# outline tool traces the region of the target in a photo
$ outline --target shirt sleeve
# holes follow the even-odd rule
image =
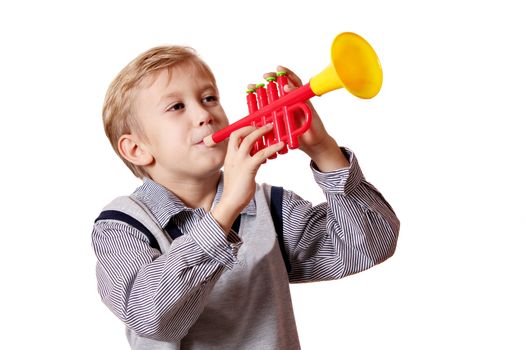
[[[291,191],[283,191],[283,234],[286,252],[291,264],[291,270],[289,276],[291,282],[304,282],[337,279],[362,271],[382,262],[391,256],[395,251],[400,223],[393,210],[380,193],[369,183],[364,178],[355,156],[349,149],[342,149],[350,164],[348,168],[322,174],[312,162],[311,167],[316,181],[326,195],[326,202],[314,206]]]
[[[97,259],[96,272],[99,292],[103,301],[117,317],[121,319],[127,326],[141,336],[162,341],[178,341],[184,337],[200,315],[213,286],[225,269],[231,269],[237,261],[237,252],[242,242],[232,230],[226,239],[223,230],[208,212],[200,221],[192,231],[174,240],[169,251],[164,254],[150,246],[146,237],[143,233],[123,222],[111,220],[102,220],[95,223],[92,235],[92,243]]]

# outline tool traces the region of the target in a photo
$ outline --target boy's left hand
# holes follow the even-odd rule
[[[310,128],[302,135],[299,138],[300,149],[308,155],[321,171],[325,172],[347,167],[349,164],[346,158],[345,158],[336,142],[327,132],[318,114],[309,100],[305,101],[312,113],[312,122]],[[289,84],[285,88],[285,92],[290,92],[302,85],[301,79],[291,70],[282,66],[278,66],[276,71],[286,71]],[[298,122],[299,127],[301,121],[305,120],[302,111],[297,111],[294,119]],[[275,73],[267,73],[263,75],[265,79],[270,76],[275,76]]]

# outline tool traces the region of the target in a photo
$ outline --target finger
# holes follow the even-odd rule
[[[261,164],[268,158],[279,151],[283,148],[285,144],[282,141],[262,149],[252,156],[253,161],[260,165]]]
[[[286,93],[288,93],[292,91],[302,85],[302,84],[299,78],[292,71],[287,68],[282,66],[278,66],[277,68],[278,72],[284,72],[286,75],[288,79],[287,80],[288,82],[283,88]]]
[[[257,129],[253,126],[245,126],[234,131],[230,134],[230,138],[228,144],[228,148],[233,148],[238,150],[239,146],[245,137]]]
[[[264,79],[266,80],[266,79],[271,77],[276,78],[277,74],[274,72],[267,72],[269,73],[264,73],[263,76]]]
[[[262,137],[265,134],[272,130],[273,126],[274,125],[270,123],[270,124],[263,125],[262,127],[258,128],[245,137],[242,141],[240,147],[239,145],[239,150],[246,152],[250,152],[252,148],[256,141]]]
[[[303,85],[301,79],[291,70],[286,67],[282,66],[278,66],[277,69],[279,71],[287,72],[286,73],[289,80],[289,84],[290,82],[295,86],[293,87],[298,87]]]
[[[297,87],[292,84],[288,83],[290,84],[286,84],[283,88],[286,93],[288,93],[292,91],[297,88]]]
[[[247,90],[255,90],[256,88],[256,84],[248,84],[247,86]]]
[[[287,68],[283,66],[279,65],[276,67],[276,71],[279,72],[283,72],[287,74],[290,72],[290,69]]]

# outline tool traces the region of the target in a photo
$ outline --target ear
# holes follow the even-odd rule
[[[153,163],[154,159],[153,155],[148,151],[144,144],[140,142],[135,135],[125,134],[120,137],[118,141],[118,148],[119,152],[123,158],[132,163],[139,166],[145,166],[149,165]]]

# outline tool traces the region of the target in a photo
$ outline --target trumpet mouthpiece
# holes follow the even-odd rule
[[[210,135],[208,136],[203,139],[204,144],[209,147],[212,147],[216,145],[216,142],[213,140],[212,135]]]

